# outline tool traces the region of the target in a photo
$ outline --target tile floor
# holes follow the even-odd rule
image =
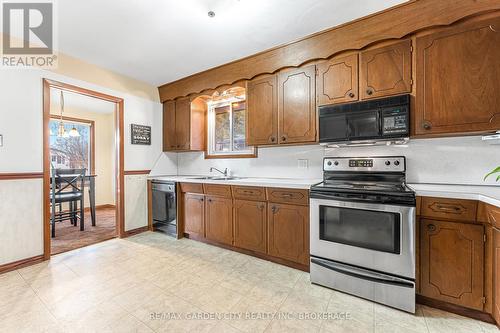
[[[420,305],[415,316],[354,297],[310,284],[306,273],[227,250],[188,240],[175,241],[161,234],[145,233],[126,239],[115,239],[55,256],[51,261],[0,275],[0,332],[258,332],[467,332],[497,332],[494,326]]]

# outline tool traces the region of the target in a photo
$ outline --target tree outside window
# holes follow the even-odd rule
[[[59,120],[51,119],[49,123],[50,133],[50,157],[52,168],[58,168],[63,169],[74,168],[81,169],[85,168],[89,173],[91,170],[91,160],[90,143],[91,137],[90,124],[86,124],[75,122],[64,121],[64,126],[67,133],[74,127],[80,133],[80,137],[72,137],[68,136],[62,137],[58,137],[57,135],[59,124]]]

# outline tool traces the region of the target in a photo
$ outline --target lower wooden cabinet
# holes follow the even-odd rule
[[[183,197],[184,226],[184,232],[188,233],[191,236],[204,237],[204,210],[204,195],[200,194],[186,193]]]
[[[493,228],[493,262],[493,316],[498,325],[500,323],[500,229]]]
[[[267,237],[267,206],[266,202],[243,200],[234,200],[233,210],[234,212],[234,246],[245,249],[265,254],[267,249],[266,243]]]
[[[233,245],[233,229],[232,206],[232,199],[214,196],[205,196],[205,237],[210,240],[229,245]]]
[[[420,262],[421,267],[420,292],[424,296],[478,310],[483,310],[484,298],[484,227],[480,225],[456,222],[449,222],[426,219],[420,219],[420,249],[421,253]]]
[[[305,206],[269,203],[268,210],[268,253],[273,256],[288,260],[305,265],[309,265],[309,208]]]

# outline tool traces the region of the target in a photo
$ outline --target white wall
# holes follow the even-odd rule
[[[124,211],[125,209],[125,231],[127,231],[147,226],[148,209],[147,200],[147,175],[125,175],[125,194],[126,192]]]
[[[162,152],[162,127],[161,104],[158,102],[102,87],[62,75],[36,69],[1,70],[0,81],[0,132],[4,137],[4,146],[0,148],[0,173],[43,172],[42,111],[42,78],[52,79],[108,94],[124,98],[124,121],[125,125],[124,148],[125,170],[150,170]],[[29,205],[24,203],[39,202],[42,198],[42,191],[25,189],[22,184],[34,181],[19,180],[15,181],[0,181],[0,202],[3,202],[0,208],[0,244],[11,244],[8,249],[0,248],[9,252],[0,254],[0,265],[38,255],[43,254],[42,211],[41,205]],[[130,145],[130,123],[152,126],[152,146]],[[6,201],[3,196],[11,192],[13,186],[21,197]],[[9,212],[24,210],[23,214],[13,214]],[[173,168],[167,172],[175,173],[177,168]],[[147,218],[140,223],[147,226]],[[125,196],[134,194],[125,192]],[[41,179],[35,181],[41,183]]]
[[[203,153],[178,153],[178,175],[207,175],[211,166],[222,168],[229,167],[234,175],[255,177],[300,178],[314,179],[322,177],[322,159],[326,156],[375,156],[402,155],[407,157],[407,177],[409,182],[424,183],[447,183],[451,184],[498,185],[493,178],[483,182],[484,175],[495,167],[500,165],[500,145],[491,145],[481,141],[481,137],[471,137],[445,138],[412,140],[407,146],[382,146],[339,148],[335,149],[327,148],[318,145],[293,147],[261,148],[258,152],[258,158],[248,159],[204,159]],[[298,168],[298,159],[308,159],[309,168],[305,169]],[[154,170],[158,174],[162,174],[160,170]]]

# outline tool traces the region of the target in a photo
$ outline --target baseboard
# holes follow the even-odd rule
[[[142,227],[130,230],[124,232],[124,234],[123,238],[125,238],[141,233],[148,231],[149,231],[149,227],[147,226],[143,226],[145,227]]]
[[[96,210],[100,209],[115,208],[116,208],[116,206],[111,204],[105,204],[101,205],[96,205]],[[90,207],[85,207],[84,210],[86,212],[90,211]]]
[[[33,257],[24,259],[10,263],[6,264],[0,265],[0,274],[19,269],[25,267],[33,265],[41,262],[45,260],[43,255]]]
[[[466,308],[461,306],[430,298],[420,295],[416,295],[416,303],[420,304],[443,310],[463,316],[486,322],[493,324],[497,324],[496,323],[493,318],[490,314],[477,310]]]

